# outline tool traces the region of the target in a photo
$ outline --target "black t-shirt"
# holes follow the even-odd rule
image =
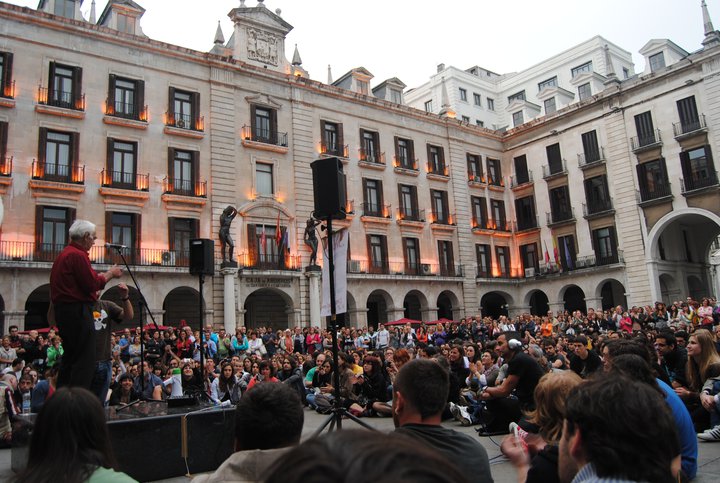
[[[588,350],[588,356],[583,360],[577,355],[572,355],[570,361],[570,368],[579,375],[584,378],[588,377],[594,372],[602,367],[602,361],[598,355],[592,350]]]
[[[93,308],[94,327],[96,332],[95,336],[96,350],[96,361],[106,361],[112,359],[110,344],[111,332],[112,330],[111,325],[112,321],[121,322],[120,315],[123,310],[120,306],[110,301],[104,300],[98,300],[95,304]]]
[[[540,379],[544,374],[543,370],[535,359],[523,352],[518,352],[508,363],[507,376],[515,375],[519,379],[515,389],[515,393],[523,409],[534,407],[534,391]]]
[[[417,424],[408,424],[396,429],[395,433],[405,435],[415,440],[423,441],[430,449],[437,450],[449,463],[454,466],[466,477],[467,481],[478,482],[493,482],[487,452],[478,441],[467,435],[441,426]]]

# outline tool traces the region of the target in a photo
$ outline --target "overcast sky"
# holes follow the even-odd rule
[[[294,27],[286,40],[286,57],[291,59],[296,42],[305,68],[313,79],[327,81],[327,64],[331,66],[334,80],[354,67],[363,66],[374,75],[373,86],[390,77],[397,77],[411,88],[425,83],[440,62],[462,68],[478,65],[500,74],[523,70],[596,35],[600,35],[631,52],[638,72],[643,70],[644,62],[638,51],[650,38],[668,38],[689,52],[699,49],[703,38],[703,24],[699,0],[451,0],[447,1],[407,0],[266,0],[265,4],[271,10],[281,9],[283,19]],[[219,19],[227,41],[234,28],[226,13],[240,4],[240,0],[135,0],[146,9],[141,25],[145,34],[154,39],[206,52],[211,46]],[[720,0],[706,0],[716,27],[720,27]],[[39,0],[4,0],[10,3],[36,8]],[[98,18],[108,0],[96,0]],[[86,16],[92,0],[85,0],[82,9]],[[246,0],[246,7],[256,7],[258,0]]]

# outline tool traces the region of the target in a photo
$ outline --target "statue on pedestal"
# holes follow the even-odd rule
[[[322,222],[312,217],[307,220],[304,235],[304,241],[306,245],[310,247],[311,251],[312,251],[310,259],[309,267],[317,267],[317,260],[318,240],[316,232],[316,227]]]
[[[237,262],[233,258],[235,244],[230,233],[230,229],[232,221],[237,215],[237,210],[232,206],[228,205],[223,211],[220,217],[220,222],[219,237],[221,244],[222,261],[221,266],[237,266]],[[226,248],[228,248],[229,255],[226,259]]]

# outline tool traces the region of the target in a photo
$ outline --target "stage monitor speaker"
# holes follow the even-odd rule
[[[214,275],[214,241],[210,239],[195,239],[190,240],[189,269],[190,273],[194,275]]]
[[[313,217],[320,219],[345,219],[347,214],[346,209],[347,198],[346,197],[346,184],[342,161],[336,157],[330,157],[317,160],[311,163],[313,178],[314,206]]]

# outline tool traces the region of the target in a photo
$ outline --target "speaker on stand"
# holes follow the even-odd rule
[[[190,239],[189,266],[189,270],[190,274],[199,276],[199,299],[198,303],[199,325],[200,364],[201,378],[204,384],[205,379],[204,368],[204,347],[203,349],[204,323],[203,298],[204,279],[206,275],[214,276],[214,241],[211,239]]]

